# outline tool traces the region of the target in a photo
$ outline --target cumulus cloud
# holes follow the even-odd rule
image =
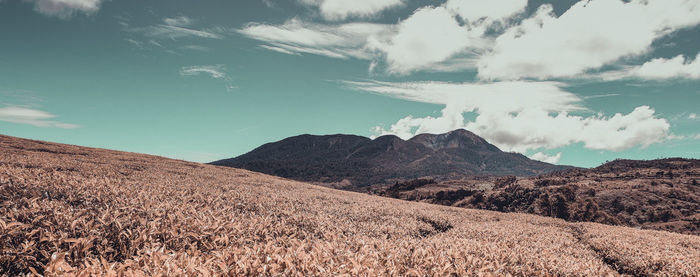
[[[497,38],[491,51],[479,60],[478,75],[484,79],[504,79],[568,77],[583,73],[587,70],[596,69],[625,57],[647,53],[653,41],[679,29],[697,25],[700,21],[700,2],[689,0],[635,0],[627,2],[616,0],[592,0],[578,2],[558,18],[554,13],[551,5],[544,5],[539,8],[535,15],[525,20],[519,25],[509,29]]]
[[[538,152],[530,156],[531,159],[540,161],[552,164],[557,164],[561,158],[562,152],[559,152],[555,155],[548,155],[542,152]]]
[[[647,79],[660,79],[679,78],[700,79],[700,54],[698,54],[693,61],[687,60],[681,55],[679,55],[671,59],[665,59],[661,58],[653,59],[632,70],[632,74],[635,76]]]
[[[23,124],[27,124],[39,127],[53,127],[67,129],[79,128],[79,125],[59,122],[51,120],[57,116],[44,111],[22,107],[16,106],[6,106],[1,108],[0,109],[0,121]]]
[[[24,0],[33,3],[35,11],[48,16],[54,16],[63,19],[68,19],[78,12],[90,15],[95,13],[99,10],[102,0]]]
[[[509,0],[493,1],[471,0],[449,0],[445,3],[445,7],[459,15],[463,20],[470,21],[476,21],[482,19],[500,20],[506,18],[523,11],[527,5],[527,0]]]
[[[405,2],[402,0],[355,0],[351,1],[341,0],[300,0],[301,3],[311,6],[317,7],[325,20],[343,20],[349,17],[355,17],[366,18],[374,16],[387,9],[402,6]]]
[[[476,66],[475,56],[471,51],[481,48],[489,41],[480,37],[486,28],[482,26],[469,26],[458,23],[454,12],[440,6],[421,8],[405,20],[397,24],[354,23],[338,24],[320,24],[307,22],[294,18],[280,25],[250,23],[237,31],[241,34],[264,43],[261,47],[269,50],[287,54],[311,54],[343,59],[354,58],[372,61],[370,66],[373,70],[380,60],[386,60],[386,68],[393,73],[404,74],[419,70],[436,71],[455,71]]]
[[[471,29],[466,26],[462,26],[447,8],[441,7],[428,7],[417,10],[408,18],[398,24],[398,31],[385,41],[373,36],[368,43],[372,49],[378,50],[384,54],[390,72],[403,74],[422,69],[430,69],[454,56],[471,48],[477,48],[485,43],[480,37],[484,30],[477,28]],[[465,67],[474,66],[473,64],[461,64]]]
[[[352,57],[362,59],[371,59],[372,55],[364,46],[370,36],[382,36],[391,30],[391,25],[367,23],[352,23],[332,25],[316,24],[307,22],[294,18],[281,25],[273,25],[257,23],[250,23],[237,31],[238,33],[266,43],[260,46],[269,50],[287,54],[312,54],[344,59]]]
[[[554,82],[535,82],[513,81],[505,82],[474,84],[464,83],[424,82],[394,83],[388,82],[345,82],[352,88],[413,101],[446,105],[439,116],[416,117],[408,116],[399,120],[388,128],[375,127],[376,135],[393,134],[406,139],[420,133],[441,133],[460,128],[465,128],[483,137],[503,150],[524,153],[530,150],[558,148],[581,142],[588,149],[619,151],[637,146],[645,147],[651,144],[660,142],[667,139],[670,125],[667,120],[656,116],[655,111],[647,106],[641,106],[626,114],[617,113],[611,116],[601,114],[582,116],[588,110],[581,105],[582,99],[571,93],[561,89],[562,84]],[[472,112],[478,116],[472,121],[465,121],[463,113]]]
[[[509,0],[488,2],[473,0],[448,0],[441,5],[420,7],[406,18],[394,24],[349,23],[345,24],[322,24],[306,22],[296,18],[279,25],[251,23],[238,30],[241,34],[263,42],[262,48],[287,54],[312,54],[344,59],[357,58],[370,61],[371,72],[380,67],[390,73],[406,74],[418,71],[453,71],[476,70],[482,80],[546,79],[555,78],[592,78],[615,79],[630,77],[630,71],[635,66],[626,66],[624,71],[615,71],[599,74],[590,73],[606,69],[605,65],[623,66],[627,58],[649,53],[654,41],[680,29],[696,26],[700,23],[700,2],[692,0],[589,0],[576,3],[560,16],[554,14],[552,6],[548,4],[541,5],[535,12],[524,17],[527,0]],[[330,18],[345,18],[360,8],[377,11],[400,4],[400,0],[360,1],[344,2],[336,8],[323,12],[325,7],[334,7],[341,0],[298,0],[319,9]],[[684,77],[695,76],[697,62],[681,61],[681,57],[668,60],[655,60],[639,70],[640,77],[659,78],[672,74],[679,74]],[[670,73],[662,73],[658,69],[664,66],[680,68]],[[332,15],[331,10],[342,11],[341,15]],[[363,12],[355,15],[369,15],[375,12]]]
[[[700,53],[692,60],[681,55],[676,56],[670,59],[660,58],[652,59],[640,65],[628,65],[620,66],[621,69],[582,74],[578,76],[579,78],[598,79],[607,81],[616,80],[634,79],[653,80],[682,79],[700,79]]]

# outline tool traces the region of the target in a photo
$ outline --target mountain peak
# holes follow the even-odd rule
[[[408,140],[404,140],[394,135],[386,135],[373,139],[351,135],[329,135],[323,136],[307,135],[297,136],[266,144],[238,157],[213,162],[212,164],[241,168],[298,180],[329,183],[349,180],[354,187],[391,182],[398,179],[407,179],[428,176],[439,178],[452,178],[477,174],[529,176],[569,168],[531,160],[522,155],[503,152],[482,138],[464,129],[459,129],[448,133],[438,134],[420,134]]]
[[[419,143],[427,147],[435,150],[440,149],[454,148],[491,151],[492,152],[501,152],[498,148],[475,134],[465,129],[459,129],[441,134],[420,134],[408,140],[414,142]]]

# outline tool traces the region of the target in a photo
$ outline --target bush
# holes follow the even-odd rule
[[[502,176],[504,177],[500,177],[496,178],[495,183],[495,188],[500,188],[508,186],[514,184],[517,180],[518,179],[514,176]]]

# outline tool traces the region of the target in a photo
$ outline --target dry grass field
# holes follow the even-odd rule
[[[315,186],[242,170],[180,161],[145,155],[47,143],[0,136],[0,275],[98,275],[171,276],[175,275],[352,276],[491,276],[578,276],[635,275],[700,276],[700,237],[660,231],[643,230],[590,223],[571,223],[558,219],[525,214],[492,212],[405,201]]]

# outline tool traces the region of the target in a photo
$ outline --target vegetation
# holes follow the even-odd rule
[[[560,218],[570,221],[584,221],[670,231],[688,234],[700,235],[700,187],[696,184],[700,176],[700,160],[684,159],[662,159],[664,160],[641,161],[617,160],[593,169],[575,169],[538,176],[517,178],[513,176],[493,177],[475,177],[427,184],[397,191],[391,187],[376,186],[372,191],[377,194],[402,199],[419,201],[437,204],[509,212],[520,212]],[[405,181],[406,185],[412,181]]]
[[[618,274],[700,276],[700,236],[609,226],[592,223],[570,223],[557,219],[517,213],[508,214],[403,201],[315,186],[237,169],[198,164],[144,155],[39,142],[0,136],[0,275],[128,275],[167,276],[176,275],[363,276],[386,275],[399,276],[502,275],[535,276],[598,276]]]

